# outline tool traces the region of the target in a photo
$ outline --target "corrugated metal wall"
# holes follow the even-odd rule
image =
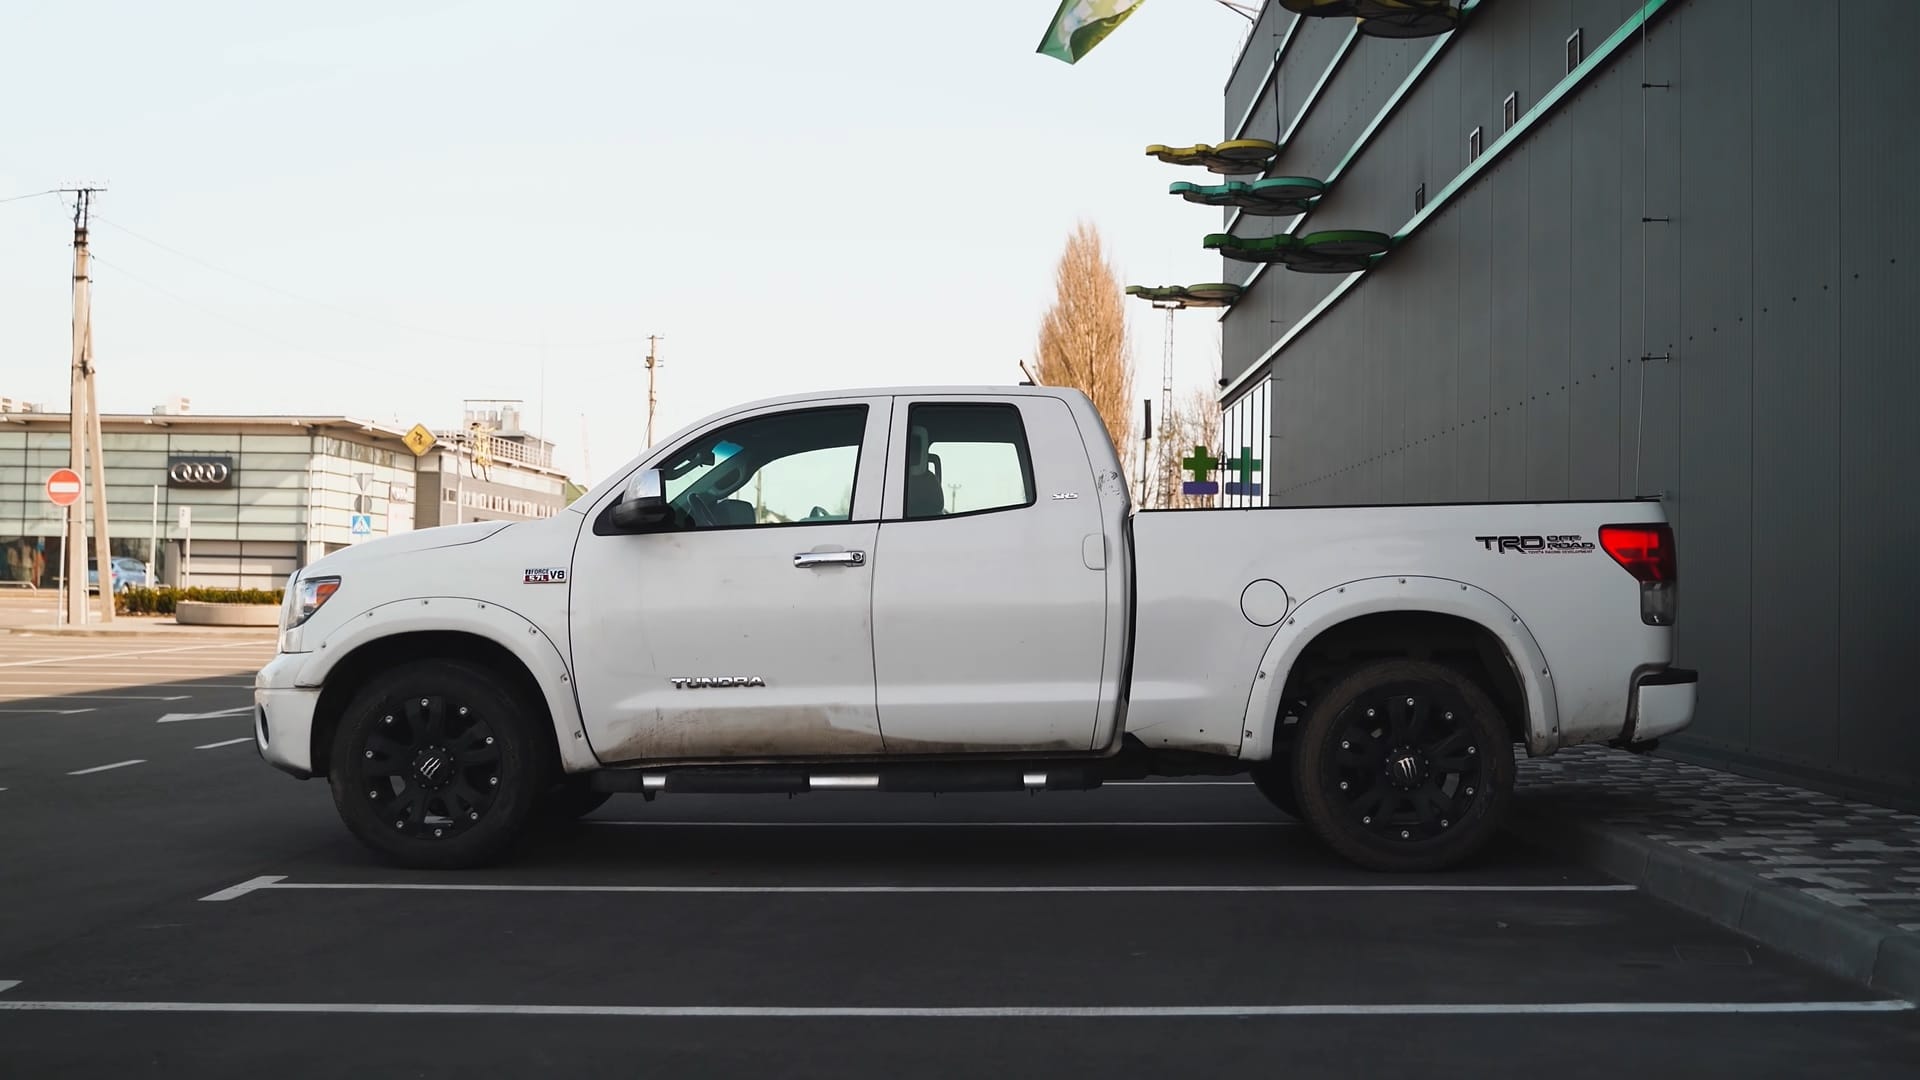
[[[1844,5],[1775,0],[1675,0],[1593,75],[1274,358],[1268,482],[1276,503],[1592,498],[1662,494],[1682,549],[1681,661],[1704,672],[1700,716],[1677,752],[1901,803],[1920,802],[1920,722],[1895,680],[1920,659],[1920,451],[1907,417],[1920,399],[1919,144],[1910,117],[1920,78],[1906,47],[1920,36],[1920,5],[1907,0],[1851,0]],[[1417,186],[1434,196],[1467,165],[1467,132],[1479,124],[1489,147],[1502,131],[1501,99],[1513,91],[1523,114],[1563,81],[1566,36],[1579,29],[1588,53],[1639,9],[1638,0],[1487,0],[1430,65],[1303,227],[1397,230],[1412,217]],[[1327,175],[1434,44],[1359,39],[1307,113],[1274,174]],[[1244,374],[1341,280],[1271,268],[1223,319],[1223,378]],[[1310,19],[1279,71],[1290,110],[1327,69],[1351,22]],[[1272,45],[1253,45],[1235,76],[1227,114],[1242,117],[1272,59]],[[1262,30],[1276,45],[1293,17],[1269,3]],[[1242,218],[1235,231],[1258,236],[1276,223]],[[1226,261],[1223,280],[1246,281],[1253,267]]]

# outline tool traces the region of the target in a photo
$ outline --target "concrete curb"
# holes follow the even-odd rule
[[[110,629],[93,626],[82,627],[26,626],[0,626],[0,635],[33,636],[51,638],[79,637],[92,638],[135,638],[144,640],[163,639],[192,639],[273,640],[274,635],[261,632],[261,628],[223,627],[216,626],[184,628],[174,624],[167,624],[165,629],[155,626],[133,626]]]
[[[1625,827],[1553,817],[1511,821],[1507,830],[1530,844],[1570,855],[1655,897],[1678,906],[1821,969],[1880,991],[1920,1001],[1920,936],[1807,895],[1799,889],[1768,880],[1746,868],[1693,853]]]

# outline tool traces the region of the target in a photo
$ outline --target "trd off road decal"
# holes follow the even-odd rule
[[[567,579],[567,568],[529,568],[524,571],[524,584],[552,584],[565,583]]]
[[[1475,541],[1482,543],[1486,550],[1501,553],[1512,552],[1522,554],[1582,554],[1595,552],[1597,545],[1577,535],[1545,535],[1475,536]]]

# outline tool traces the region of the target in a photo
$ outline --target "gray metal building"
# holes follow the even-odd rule
[[[1911,111],[1920,98],[1920,3],[1907,0],[1470,0],[1457,30],[1438,37],[1393,41],[1358,34],[1354,18],[1301,17],[1269,1],[1225,87],[1225,134],[1283,143],[1269,176],[1308,176],[1330,184],[1303,219],[1228,214],[1226,231],[1247,236],[1365,228],[1394,234],[1394,247],[1366,272],[1324,275],[1225,260],[1223,280],[1248,286],[1222,319],[1226,455],[1247,444],[1265,461],[1261,501],[1278,505],[1661,497],[1679,535],[1681,663],[1702,670],[1701,712],[1691,733],[1667,745],[1677,755],[1899,805],[1920,804],[1920,714],[1902,683],[1920,664],[1920,456],[1910,418],[1920,397],[1919,137]],[[1221,229],[1209,210],[1195,208],[1195,235]]]

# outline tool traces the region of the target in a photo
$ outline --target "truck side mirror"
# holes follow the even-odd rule
[[[665,497],[663,481],[659,470],[647,469],[637,473],[610,511],[609,520],[619,531],[626,533],[641,533],[658,531],[672,520],[672,514]]]

